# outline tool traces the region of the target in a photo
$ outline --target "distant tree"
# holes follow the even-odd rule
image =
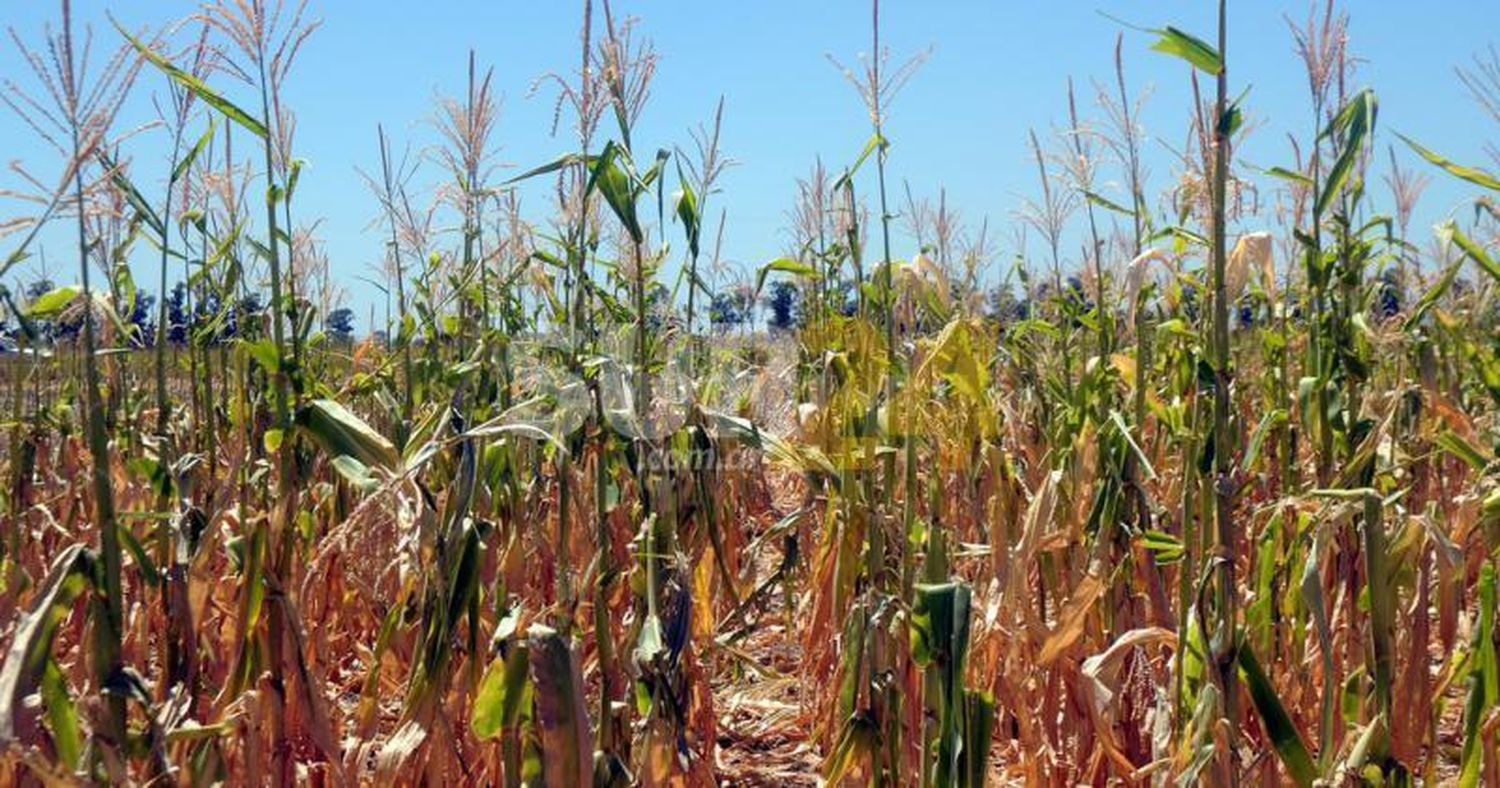
[[[187,287],[180,280],[173,288],[167,300],[168,320],[167,339],[170,345],[181,346],[186,343],[189,321],[186,304]]]
[[[1400,313],[1402,308],[1404,283],[1398,269],[1390,267],[1382,271],[1379,277],[1378,296],[1375,313],[1383,319],[1389,319]]]
[[[258,320],[265,309],[258,294],[250,293],[238,301],[226,316],[225,325],[221,333],[226,339],[244,336],[253,340],[258,334]]]
[[[742,290],[716,292],[713,296],[709,308],[709,317],[711,326],[714,330],[724,332],[741,325],[748,319],[749,305],[747,295]]]
[[[1236,317],[1239,328],[1250,328],[1255,325],[1257,317],[1257,310],[1255,300],[1252,294],[1246,292],[1238,301],[1236,307]]]
[[[1199,296],[1197,287],[1191,283],[1184,283],[1181,288],[1181,308],[1184,314],[1191,320],[1197,321],[1199,315]]]
[[[147,293],[138,293],[135,299],[135,305],[129,317],[129,323],[132,329],[132,341],[139,347],[154,347],[156,336],[155,312],[154,307],[156,297]]]
[[[44,278],[33,281],[24,288],[25,297],[27,302],[34,301],[57,287],[52,280]]]
[[[327,317],[327,330],[330,339],[339,344],[348,344],[352,342],[354,337],[354,312],[348,308],[339,308],[330,312]]]
[[[801,316],[800,292],[792,282],[778,281],[772,284],[770,293],[767,299],[767,305],[771,311],[769,325],[771,329],[781,331],[790,330],[801,324]]]
[[[193,312],[193,330],[201,335],[208,334],[202,340],[211,345],[216,345],[226,340],[227,316],[221,317],[223,309],[223,300],[217,292],[206,292],[196,303]]]
[[[1003,325],[1008,325],[1029,317],[1029,304],[1025,301],[1018,299],[1013,289],[1008,286],[1001,286],[990,292],[988,300],[990,317]]]
[[[23,292],[27,305],[54,289],[55,285],[52,280],[43,278],[30,283],[23,288]],[[40,341],[50,341],[56,339],[56,327],[51,320],[32,319],[30,323]],[[23,305],[22,310],[28,308]]]
[[[841,296],[840,309],[841,315],[845,317],[853,317],[858,313],[859,303],[859,293],[857,284],[852,280],[841,280],[838,285],[838,292]]]
[[[657,282],[646,293],[646,310],[647,314],[646,323],[649,331],[658,332],[666,325],[670,306],[670,292],[664,284]]]

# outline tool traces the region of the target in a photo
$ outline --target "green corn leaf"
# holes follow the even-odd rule
[[[115,22],[115,27],[144,58],[155,66],[172,80],[186,89],[217,111],[263,140],[268,138],[268,131],[265,123],[220,95],[197,77],[178,68],[164,57],[139,40]]]
[[[125,198],[140,220],[145,222],[161,241],[161,245],[165,245],[166,231],[163,220],[126,175],[123,168],[119,167],[107,154],[101,152],[98,156],[101,165],[110,175],[110,180]]]
[[[1437,281],[1425,292],[1403,324],[1404,329],[1409,331],[1418,325],[1426,314],[1437,302],[1441,300],[1454,283],[1462,267],[1463,260],[1459,259],[1450,264],[1443,272]]]
[[[153,561],[140,541],[130,529],[121,525],[117,524],[117,529],[121,543],[130,554],[148,585],[154,587],[160,583],[161,577]]]
[[[1313,180],[1304,174],[1292,171],[1282,167],[1276,166],[1265,170],[1266,174],[1303,186],[1310,187],[1315,185]]]
[[[701,218],[699,214],[699,208],[698,199],[690,183],[684,178],[679,163],[678,170],[679,190],[674,201],[675,213],[683,225],[690,254],[695,257],[699,255]]]
[[[1500,698],[1500,670],[1493,640],[1496,605],[1496,573],[1492,563],[1486,562],[1481,569],[1479,583],[1479,626],[1474,629],[1473,646],[1475,657],[1471,659],[1467,677],[1468,691],[1463,718],[1464,738],[1460,761],[1459,785],[1463,788],[1471,788],[1479,784],[1484,757],[1484,742],[1483,721]]]
[[[1298,589],[1301,601],[1313,620],[1322,656],[1324,670],[1331,675],[1332,664],[1332,630],[1322,591],[1322,578],[1320,570],[1320,560],[1326,549],[1326,538],[1324,530],[1314,531],[1312,544],[1308,551]],[[1325,765],[1331,756],[1334,715],[1334,692],[1325,690],[1320,712],[1319,743],[1321,756]]]
[[[638,194],[648,191],[658,181],[671,154],[665,147],[657,150],[656,156],[651,166],[644,172],[634,178]]]
[[[57,662],[49,655],[46,660],[39,693],[45,709],[47,722],[56,748],[58,761],[63,764],[77,765],[83,749],[83,736],[80,728],[77,708],[68,691],[67,680]]]
[[[831,191],[837,192],[850,184],[854,175],[871,155],[877,150],[888,145],[887,140],[878,133],[874,133],[869,139],[855,161],[832,185]]]
[[[995,717],[995,698],[989,691],[965,690],[965,702],[964,741],[959,755],[960,770],[957,776],[959,788],[983,788],[989,769],[989,755],[992,745]]]
[[[378,487],[379,483],[371,474],[368,466],[351,456],[347,455],[338,455],[329,462],[336,472],[354,487],[362,492],[371,492]]]
[[[638,244],[645,239],[637,217],[635,199],[637,195],[632,178],[627,169],[629,161],[621,147],[611,140],[606,146],[592,166],[586,192],[599,192],[634,242]]]
[[[27,316],[33,318],[44,318],[53,317],[71,304],[81,293],[81,287],[74,285],[68,285],[55,288],[36,298],[27,306],[26,311]]]
[[[512,644],[505,656],[493,659],[480,684],[475,697],[472,718],[473,730],[480,739],[489,739],[498,736],[502,731],[516,726],[520,718],[521,709],[528,704],[531,697],[531,686],[527,679],[529,671],[529,652],[522,643]]]
[[[0,747],[17,743],[16,715],[25,707],[25,700],[42,686],[51,663],[51,646],[57,630],[72,609],[75,598],[91,583],[95,568],[94,554],[82,545],[76,544],[64,550],[53,563],[47,577],[34,597],[30,608],[20,616],[0,670]],[[53,686],[45,696],[57,695],[58,687]],[[55,723],[61,710],[49,711]],[[54,731],[54,735],[69,735],[68,731]],[[44,696],[44,703],[58,699]]]
[[[1083,193],[1085,198],[1088,202],[1097,206],[1113,212],[1132,217],[1136,216],[1136,211],[1127,208],[1101,195],[1089,190],[1084,190]]]
[[[1434,438],[1434,442],[1438,447],[1469,465],[1475,471],[1482,472],[1489,463],[1483,452],[1470,441],[1449,429],[1444,429]]]
[[[1307,748],[1270,681],[1255,656],[1251,646],[1247,642],[1238,648],[1239,669],[1264,727],[1289,777],[1299,786],[1311,786],[1318,778],[1318,772]]]
[[[270,338],[244,342],[244,346],[249,356],[269,374],[276,374],[280,369],[280,356],[275,344]]]
[[[1169,564],[1181,561],[1185,554],[1185,547],[1181,540],[1171,534],[1157,530],[1147,530],[1138,537],[1142,546],[1153,553],[1155,559],[1158,564]]]
[[[1426,161],[1445,170],[1456,177],[1494,191],[1500,191],[1500,177],[1479,168],[1460,165],[1401,134],[1395,134]]]
[[[915,598],[909,632],[913,660],[919,665],[936,672],[941,690],[936,755],[933,768],[933,780],[935,785],[951,785],[965,770],[959,756],[963,746],[963,725],[965,706],[963,682],[970,636],[971,590],[961,581],[937,584],[917,584],[914,588]]]
[[[1284,409],[1273,409],[1262,418],[1255,430],[1241,462],[1241,470],[1248,473],[1253,470],[1256,462],[1264,445],[1265,440],[1271,431],[1287,423],[1288,415]]]
[[[1168,26],[1151,31],[1159,36],[1156,42],[1151,45],[1152,50],[1176,56],[1186,61],[1196,68],[1210,75],[1216,76],[1223,71],[1223,61],[1217,49],[1204,41],[1175,27]]]
[[[526,171],[505,181],[506,186],[535,177],[559,171],[575,165],[583,164],[590,167],[598,157],[587,157],[575,152],[562,154],[550,161]]]
[[[210,142],[215,132],[215,124],[212,116],[209,116],[209,125],[195,143],[177,164],[169,178],[169,185],[178,183],[188,171]]]
[[[774,272],[784,273],[799,278],[816,276],[817,271],[814,266],[791,258],[783,257],[771,261],[758,268],[755,293],[758,298],[769,275]]]
[[[1468,258],[1472,260],[1483,270],[1494,279],[1500,282],[1500,264],[1493,259],[1482,246],[1471,239],[1459,229],[1454,221],[1448,220],[1438,229],[1438,234],[1441,239],[1449,240],[1460,248]]]
[[[1341,152],[1330,171],[1315,204],[1315,215],[1322,216],[1335,198],[1341,193],[1352,174],[1364,148],[1366,140],[1373,135],[1378,108],[1374,93],[1366,88],[1350,99],[1324,131],[1323,137],[1343,133]]]
[[[297,425],[310,436],[332,457],[347,455],[368,467],[379,467],[391,470],[399,468],[400,460],[393,444],[357,416],[335,401],[326,399],[315,399],[300,409],[296,416]]]
[[[1154,480],[1158,477],[1149,458],[1135,439],[1122,414],[1116,410],[1111,410],[1110,415],[1110,420],[1124,440],[1141,465],[1140,469],[1143,473],[1143,479]]]

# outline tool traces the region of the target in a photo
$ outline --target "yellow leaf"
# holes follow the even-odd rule
[[[1043,666],[1049,665],[1081,638],[1088,614],[1105,589],[1103,582],[1096,575],[1086,575],[1074,590],[1059,615],[1058,625],[1048,637],[1037,660]]]
[[[1251,268],[1264,272],[1271,263],[1271,237],[1269,233],[1261,231],[1242,235],[1237,241],[1229,256],[1225,273],[1225,292],[1231,302],[1239,298],[1248,282]]]

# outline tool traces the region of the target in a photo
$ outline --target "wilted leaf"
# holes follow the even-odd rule
[[[378,467],[394,471],[399,465],[399,455],[391,442],[354,414],[335,401],[326,399],[315,399],[297,413],[297,425],[305,431],[332,457],[348,455],[368,467]]]
[[[56,631],[68,614],[77,596],[91,581],[94,565],[94,555],[82,545],[76,544],[65,549],[54,561],[47,577],[34,598],[30,608],[21,615],[0,669],[0,747],[19,740],[17,715],[26,707],[25,700],[42,685],[51,660],[51,646]],[[58,688],[54,686],[49,694],[55,702]]]
[[[1057,625],[1044,643],[1038,658],[1038,664],[1049,665],[1082,637],[1088,614],[1107,588],[1099,577],[1091,574],[1085,576],[1074,589],[1059,614]]]
[[[571,647],[562,635],[545,626],[533,626],[528,634],[531,680],[535,691],[536,723],[541,744],[544,775],[547,785],[576,786],[588,784],[592,769],[592,748],[584,687],[579,665]]]

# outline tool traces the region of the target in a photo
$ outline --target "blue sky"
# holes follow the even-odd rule
[[[574,66],[580,2],[493,0],[424,0],[420,3],[313,0],[323,25],[305,48],[286,97],[298,116],[297,155],[308,160],[296,211],[301,218],[321,217],[320,231],[363,330],[378,293],[358,280],[381,253],[381,234],[365,230],[377,208],[355,169],[376,167],[375,125],[418,152],[437,141],[430,124],[436,95],[461,93],[468,49],[475,49],[481,65],[492,65],[503,100],[498,129],[501,162],[525,167],[555,157],[569,142],[549,137],[554,94],[529,91],[538,76]],[[934,197],[940,186],[969,223],[988,217],[1002,260],[1012,254],[1010,225],[1023,198],[1038,191],[1025,136],[1031,126],[1042,132],[1066,120],[1065,85],[1071,75],[1079,85],[1082,114],[1095,116],[1088,81],[1112,79],[1113,42],[1120,26],[1099,11],[1144,25],[1174,24],[1209,39],[1214,5],[1204,0],[1054,2],[885,0],[883,36],[897,57],[931,47],[931,58],[897,100],[889,120],[892,188]],[[708,119],[721,94],[726,100],[722,147],[740,164],[728,171],[709,211],[728,210],[723,257],[748,269],[781,253],[795,182],[819,155],[833,169],[854,158],[869,135],[866,112],[827,56],[849,63],[869,48],[869,8],[865,0],[759,0],[752,2],[617,0],[616,14],[636,16],[662,56],[652,98],[635,136],[638,147],[689,145],[688,129]],[[1351,49],[1362,60],[1355,84],[1377,89],[1383,147],[1400,130],[1461,161],[1483,164],[1483,142],[1500,138],[1500,130],[1470,101],[1452,71],[1494,41],[1494,2],[1366,0],[1352,4]],[[1246,113],[1258,127],[1238,152],[1241,162],[1264,166],[1290,163],[1288,132],[1306,140],[1311,123],[1303,74],[1284,17],[1305,18],[1307,2],[1231,1],[1230,74],[1233,93],[1250,86]],[[1173,176],[1171,148],[1180,148],[1190,104],[1185,64],[1148,50],[1148,36],[1126,32],[1125,62],[1132,91],[1151,90],[1144,116],[1153,194]],[[75,14],[93,22],[96,38],[114,40],[105,9],[129,24],[159,24],[193,10],[195,2],[77,0]],[[1467,208],[1475,190],[1434,171],[1413,225],[1419,241],[1435,220]],[[14,115],[0,112],[0,155],[51,173],[53,164]],[[11,0],[0,20],[32,42],[58,11],[47,0]],[[44,236],[54,280],[76,279],[60,235]],[[149,92],[163,90],[157,74],[144,74],[126,119],[147,117]],[[133,157],[145,163],[160,151],[157,133],[130,142]],[[22,75],[20,61],[8,40],[0,51],[0,77]],[[17,215],[20,205],[0,201],[0,218]],[[9,172],[0,173],[0,188],[19,185]],[[540,215],[542,195],[534,192],[526,202]],[[894,252],[903,258],[914,250],[902,241]]]

